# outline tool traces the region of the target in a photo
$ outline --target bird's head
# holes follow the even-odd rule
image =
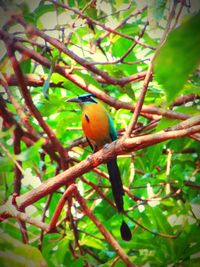
[[[79,96],[76,98],[72,98],[67,100],[66,102],[73,102],[77,103],[81,106],[83,106],[85,104],[98,103],[96,99],[96,96],[93,94],[85,94],[80,96]]]

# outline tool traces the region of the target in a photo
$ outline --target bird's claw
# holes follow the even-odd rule
[[[103,147],[104,149],[108,149],[110,145],[109,143],[105,144]]]

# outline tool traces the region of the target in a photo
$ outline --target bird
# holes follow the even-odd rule
[[[88,142],[94,153],[106,145],[116,140],[117,138],[117,132],[115,128],[113,120],[104,106],[97,98],[95,94],[87,93],[89,94],[84,94],[77,97],[68,99],[67,102],[73,102],[79,104],[82,111],[81,119],[82,121],[82,128]],[[120,173],[119,168],[117,164],[117,158],[115,157],[107,162],[107,167],[112,190],[113,197],[119,214],[124,214],[124,207],[123,198],[124,192]],[[125,223],[124,218],[121,223],[120,231],[122,239],[126,241],[131,241],[132,235],[130,229],[126,222]]]

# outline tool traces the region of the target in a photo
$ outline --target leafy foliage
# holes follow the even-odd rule
[[[7,234],[1,234],[0,246],[1,246],[0,260],[1,266],[10,266],[12,265],[17,267],[24,266],[47,266],[47,265],[40,252],[38,249],[32,246],[26,245],[20,242]],[[34,259],[33,257],[34,254]]]
[[[118,256],[115,246],[111,245],[91,219],[87,216],[75,195],[69,198],[61,212],[57,226],[57,232],[46,233],[42,228],[42,221],[49,225],[66,187],[60,187],[52,192],[50,188],[47,196],[41,194],[35,202],[25,207],[25,220],[10,214],[18,203],[11,194],[18,193],[26,202],[27,195],[37,189],[51,178],[82,161],[92,153],[82,133],[80,118],[81,112],[75,104],[65,102],[68,98],[75,97],[88,91],[96,93],[99,98],[105,102],[120,136],[124,134],[132,119],[133,109],[139,99],[144,82],[145,74],[155,56],[152,80],[149,77],[144,103],[131,137],[155,135],[162,131],[163,137],[182,120],[199,116],[200,94],[199,65],[199,46],[200,40],[198,4],[191,3],[190,8],[185,1],[107,1],[23,1],[21,5],[14,1],[2,1],[0,12],[2,19],[0,62],[1,73],[0,82],[0,217],[0,262],[2,266],[126,266],[123,259]],[[125,190],[124,203],[126,212],[123,217],[130,227],[133,237],[129,243],[121,240],[119,229],[122,215],[116,214],[116,209],[110,204],[113,200],[106,168],[103,164],[79,177],[75,177],[78,190],[92,212],[99,221],[100,229],[103,224],[117,241],[132,263],[141,266],[188,266],[195,267],[200,265],[199,214],[200,153],[199,132],[192,135],[186,134],[184,138],[164,139],[157,143],[153,141],[141,149],[133,148],[131,152],[118,157],[118,162]],[[8,43],[12,46],[12,50],[23,74],[30,98],[44,122],[37,117],[25,95],[21,94],[21,81],[9,55]],[[25,25],[15,18],[20,13]],[[61,50],[60,43],[72,53]],[[39,32],[33,31],[29,23],[35,26]],[[54,41],[45,40],[44,34]],[[51,131],[44,128],[45,122]],[[24,210],[16,210],[20,213],[24,214]],[[70,158],[65,158],[66,152]],[[195,125],[199,127],[199,120]]]
[[[198,46],[200,39],[199,22],[200,24],[200,13],[190,19],[184,23],[170,34],[165,44],[161,49],[159,54],[155,62],[155,71],[158,77],[158,80],[163,84],[167,94],[169,102],[172,102],[175,96],[182,90],[184,85],[187,80],[189,75],[199,64],[200,60],[200,56]],[[161,68],[162,64],[166,68]],[[190,91],[193,93],[193,90]]]

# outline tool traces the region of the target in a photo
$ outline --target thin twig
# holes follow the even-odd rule
[[[43,129],[47,134],[52,143],[55,147],[55,148],[59,153],[61,157],[61,164],[63,169],[66,169],[67,165],[66,166],[66,161],[68,158],[68,156],[66,152],[59,141],[56,137],[54,133],[47,124],[42,117],[40,113],[34,104],[29,91],[27,89],[26,83],[23,76],[20,66],[14,54],[12,42],[7,42],[6,45],[8,55],[11,61],[11,63],[17,77],[20,89],[23,96],[25,100],[27,106],[38,122]]]
[[[59,65],[55,65],[55,71],[75,84],[81,88],[85,91],[95,94],[97,97],[109,105],[117,109],[124,108],[133,111],[135,110],[135,106],[130,103],[126,103],[122,101],[114,99],[110,96],[91,84],[87,84],[84,79],[79,76],[66,71],[64,67]],[[183,120],[187,119],[191,116],[189,115],[169,110],[164,110],[164,109],[152,106],[147,106],[143,105],[141,112],[143,113],[147,113],[159,115],[165,117],[172,119],[176,119]],[[40,63],[40,64],[49,68],[51,67],[51,62],[47,59],[36,52],[24,46],[17,42],[13,42],[13,47],[22,53],[26,54],[33,59]],[[5,32],[0,29],[0,38],[6,42],[8,40],[12,40],[12,37]],[[130,82],[133,80],[128,77],[130,79],[124,81],[122,77],[120,84],[122,86],[128,82]],[[137,76],[133,79],[138,80]],[[118,82],[118,80],[115,80],[116,85]],[[145,77],[145,74],[142,76]]]
[[[17,160],[16,161],[12,155],[11,155],[9,151],[0,140],[0,146],[2,149],[13,162],[17,167],[20,171],[22,173],[24,173],[23,168],[22,169],[21,164],[19,164]]]
[[[18,195],[20,194],[21,185],[21,181],[22,177],[23,174],[19,168],[19,164],[22,167],[22,162],[18,160],[16,160],[14,171],[15,174],[14,179],[14,193]],[[14,139],[13,137],[14,145],[14,152],[16,156],[20,154],[21,152],[21,140],[22,134],[20,130],[21,129],[15,128],[14,133]],[[17,162],[18,164],[16,164]]]
[[[18,219],[21,221],[28,223],[37,227],[47,232],[49,228],[49,225],[45,223],[41,222],[36,219],[31,217],[27,214],[23,212],[18,211],[10,202],[8,202],[6,203],[0,207],[0,221],[10,217]]]
[[[116,84],[123,83],[119,81],[121,79],[112,78],[114,77],[109,76],[106,72],[96,68],[94,65],[92,65],[86,60],[80,57],[76,54],[67,48],[64,43],[61,42],[55,38],[49,36],[32,25],[28,25],[23,19],[21,16],[13,16],[13,20],[14,19],[19,23],[26,29],[28,28],[30,34],[31,31],[33,35],[36,35],[44,39],[45,41],[50,43],[60,51],[67,55],[78,63],[84,67],[88,70],[103,78],[107,83]]]
[[[136,106],[134,113],[134,114],[130,123],[124,136],[124,138],[129,137],[137,122],[138,117],[142,109],[143,104],[147,89],[148,89],[148,85],[150,81],[152,76],[153,66],[153,62],[158,52],[165,41],[168,33],[170,29],[171,22],[173,18],[175,11],[176,7],[176,3],[174,1],[172,8],[171,12],[170,12],[168,21],[164,32],[159,45],[156,51],[149,64],[148,70],[144,80],[142,89],[138,100]]]
[[[18,122],[14,119],[14,115],[9,111],[7,110],[5,102],[1,96],[0,97],[0,116],[3,118],[5,127],[7,128],[11,128],[16,127],[22,134],[21,140],[25,143],[27,147],[33,146],[35,142],[39,140],[40,137],[36,136],[34,136],[28,132],[23,129],[22,128]],[[43,150],[44,148],[45,153],[49,154],[50,158],[59,164],[60,164],[60,159],[58,155],[55,152],[52,145],[47,138],[42,146]]]
[[[114,29],[115,31],[120,28],[128,22],[128,20],[132,19],[131,18],[143,13],[147,8],[147,7],[146,5],[143,9],[134,11],[127,17],[120,22]],[[109,31],[107,32],[102,34],[96,41],[97,45],[98,44],[105,38],[108,37],[111,33]],[[135,46],[138,43],[134,43]]]
[[[44,208],[42,215],[42,220],[40,221],[44,222],[45,221],[46,213],[48,209],[52,198],[52,194],[51,193],[48,197],[47,201]],[[41,250],[42,250],[42,246],[44,234],[45,233],[43,229],[41,229],[40,236],[38,242],[38,249]]]
[[[84,212],[93,222],[97,227],[98,229],[105,238],[106,240],[113,248],[126,265],[126,266],[131,267],[133,267],[137,265],[133,264],[127,255],[119,244],[105,227],[94,215],[93,213],[88,207],[84,199],[79,193],[77,189],[76,188],[75,197],[79,203]]]
[[[109,32],[110,33],[118,35],[129,40],[132,40],[138,44],[146,48],[148,48],[154,50],[155,50],[155,47],[149,46],[151,45],[143,44],[143,43],[136,40],[136,38],[130,36],[116,31],[117,30],[112,29],[97,21],[84,14],[80,11],[77,9],[70,7],[70,6],[59,3],[57,1],[53,0],[47,0],[50,2],[65,9],[69,10],[73,12],[78,15],[80,15],[80,17],[86,20],[88,24],[89,23],[92,24],[97,25],[103,29],[104,30]]]
[[[53,215],[53,216],[49,225],[49,232],[50,232],[56,229],[56,225],[58,221],[58,219],[63,208],[65,203],[66,203],[66,200],[72,195],[76,188],[75,184],[71,184],[62,196]]]
[[[149,67],[146,75],[144,80],[143,87],[138,100],[136,105],[133,117],[130,124],[129,125],[126,132],[124,136],[124,138],[131,135],[132,131],[134,128],[137,122],[137,119],[142,109],[142,108],[144,101],[144,100],[148,86],[149,83],[151,79],[152,75],[152,68],[153,70],[152,60],[149,65]]]

